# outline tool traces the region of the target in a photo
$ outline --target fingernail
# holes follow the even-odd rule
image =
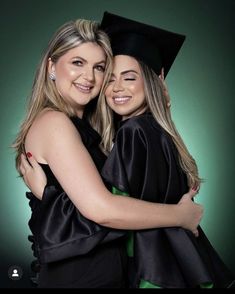
[[[32,154],[29,152],[26,153],[26,154],[28,158],[32,157]]]

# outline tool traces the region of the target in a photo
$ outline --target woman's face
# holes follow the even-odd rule
[[[105,91],[106,101],[110,108],[116,113],[122,116],[123,119],[138,115],[144,112],[146,108],[146,103],[144,89],[144,83],[139,64],[135,58],[129,56],[123,55],[118,55],[114,57],[114,65],[112,74]]]
[[[55,84],[61,96],[68,101],[74,102],[77,107],[77,112],[78,116],[82,116],[85,106],[88,102],[99,94],[103,82],[106,60],[106,56],[104,51],[98,44],[90,42],[84,43],[70,50],[60,57],[56,63],[54,63],[49,59],[49,73],[54,72],[55,74]]]

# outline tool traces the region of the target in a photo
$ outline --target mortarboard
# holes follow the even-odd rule
[[[164,68],[165,78],[173,63],[185,39],[185,36],[156,27],[125,18],[108,12],[104,12],[103,18],[101,23],[101,27],[108,35],[110,39],[113,55],[129,55],[143,62],[151,68],[159,75],[162,67]]]

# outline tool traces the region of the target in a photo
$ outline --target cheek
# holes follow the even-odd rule
[[[78,74],[79,76],[79,71],[77,70],[67,69],[66,71],[65,69],[65,74],[66,72],[67,76],[73,79],[74,77],[74,79],[77,78]]]
[[[112,98],[108,97],[106,97],[106,103],[112,110],[114,108],[114,104]]]
[[[62,80],[69,80],[75,78],[77,76],[77,72],[74,70],[70,69],[66,67],[61,67],[56,70],[56,76]]]
[[[109,84],[109,86],[107,86],[104,92],[104,94],[107,98],[108,97],[111,95],[112,88]]]
[[[142,89],[141,88],[139,85],[130,85],[129,88],[130,93],[131,92],[134,97],[138,97],[139,96]]]
[[[113,99],[112,101],[111,92],[111,87],[107,87],[104,93],[105,97],[105,100],[109,107],[113,106],[112,105]]]
[[[104,79],[104,75],[102,74],[100,74],[96,76],[96,83],[100,88],[102,86]]]
[[[144,88],[142,84],[137,84],[139,85],[133,85],[131,90],[133,94],[134,95],[140,99],[140,100],[144,100],[145,99],[145,95]]]

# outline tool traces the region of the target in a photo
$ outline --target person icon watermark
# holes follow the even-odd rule
[[[18,270],[17,269],[13,269],[12,277],[19,277]]]
[[[14,266],[10,266],[8,270],[8,277],[13,280],[20,280],[22,278],[23,272],[21,267],[16,265],[12,265]]]

